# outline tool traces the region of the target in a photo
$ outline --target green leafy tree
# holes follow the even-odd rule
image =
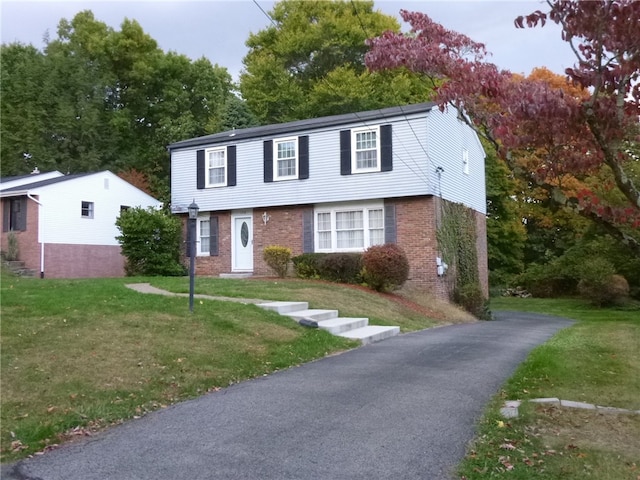
[[[508,283],[510,277],[522,272],[524,268],[524,251],[526,239],[526,231],[522,221],[516,196],[517,184],[505,163],[496,155],[494,149],[485,143],[485,150],[487,154],[485,161],[485,169],[487,194],[487,227],[488,263],[491,279],[491,284],[502,285]]]
[[[47,150],[43,135],[45,118],[44,96],[42,94],[42,79],[46,73],[45,56],[33,46],[15,43],[0,47],[0,112],[1,120],[0,124],[2,169],[3,176],[27,173],[37,166],[42,170],[51,168],[52,164],[46,154]]]
[[[144,209],[139,207],[123,211],[115,223],[121,233],[116,239],[120,243],[123,255],[127,258],[125,269],[127,275],[152,275],[175,276],[185,274],[185,269],[180,263],[180,253],[182,225],[180,219],[166,212],[152,208]]]
[[[56,38],[48,42],[42,52],[31,46],[12,44],[2,46],[2,143],[3,175],[28,173],[36,165],[42,170],[56,169],[71,173],[109,169],[116,173],[135,170],[146,175],[155,196],[167,200],[169,188],[169,156],[165,146],[180,139],[216,132],[233,89],[232,79],[227,70],[203,58],[193,61],[187,57],[173,52],[165,53],[135,20],[125,19],[118,31],[95,19],[91,11],[82,11],[71,20],[61,19]]]
[[[275,123],[327,115],[359,111],[428,100],[432,92],[420,77],[406,70],[382,73],[370,73],[364,65],[364,56],[367,50],[366,39],[388,30],[399,32],[399,26],[395,18],[373,10],[373,1],[308,1],[284,0],[275,4],[270,14],[274,24],[259,32],[251,35],[246,43],[250,51],[244,59],[245,69],[240,78],[240,90],[249,107],[263,124]]]

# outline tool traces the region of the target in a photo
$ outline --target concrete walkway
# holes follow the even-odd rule
[[[423,479],[436,480],[454,478],[453,471],[465,453],[465,445],[474,437],[474,426],[486,404],[529,352],[572,321],[538,314],[498,313],[495,321],[453,325],[403,335],[249,381],[158,411],[40,456],[2,467],[2,480],[211,480],[264,480]]]
[[[139,283],[135,284],[128,284],[125,286],[140,293],[182,297],[189,297],[189,293],[176,293],[157,288],[148,283]],[[194,294],[194,299],[200,299],[226,301],[247,304],[257,304],[269,302],[271,300],[254,299],[219,296],[215,296],[200,294]]]

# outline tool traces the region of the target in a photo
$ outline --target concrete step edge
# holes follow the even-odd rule
[[[287,314],[292,312],[303,311],[308,310],[308,302],[291,302],[277,301],[275,302],[270,302],[257,304],[257,306],[267,310],[274,311],[282,315]]]
[[[311,319],[317,321],[333,319],[338,317],[338,310],[312,309],[307,309],[303,310],[293,311],[283,314],[288,316],[297,320],[304,319]]]
[[[368,325],[368,318],[337,317],[329,320],[322,320],[317,322],[319,328],[335,335],[352,330],[364,327]]]
[[[363,344],[367,344],[380,341],[397,335],[401,332],[399,326],[369,326],[337,334],[340,336],[356,340],[360,340]]]

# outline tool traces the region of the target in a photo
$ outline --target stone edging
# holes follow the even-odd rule
[[[602,406],[581,402],[565,400],[561,400],[557,398],[538,398],[529,400],[528,401],[532,403],[547,403],[569,408],[577,408],[589,410],[593,410],[604,413],[615,413],[640,414],[640,410],[632,410],[612,407]],[[518,408],[523,402],[519,400],[512,400],[505,402],[503,407],[500,410],[501,415],[505,418],[518,418]]]

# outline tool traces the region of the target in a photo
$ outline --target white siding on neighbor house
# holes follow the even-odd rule
[[[67,244],[105,245],[119,245],[115,238],[120,233],[114,223],[120,213],[120,206],[136,207],[161,206],[160,202],[110,172],[101,172],[94,174],[80,177],[30,190],[30,194],[37,197],[41,205],[39,209],[39,242]],[[94,207],[93,218],[83,218],[81,214],[81,201],[93,202]]]
[[[434,167],[429,162],[426,155],[426,122],[424,113],[388,119],[296,132],[295,135],[309,135],[309,179],[264,182],[263,167],[263,141],[280,137],[265,137],[237,142],[237,186],[197,190],[196,185],[196,151],[207,147],[192,147],[172,151],[171,162],[172,211],[186,211],[186,207],[195,199],[200,209],[206,211],[331,202],[352,201],[428,194],[433,193],[433,187],[429,185],[429,173]],[[340,131],[352,128],[387,124],[392,124],[393,171],[340,175]]]
[[[481,213],[486,213],[485,179],[484,161],[485,154],[477,135],[463,121],[459,120],[455,109],[449,108],[443,113],[436,109],[431,111],[427,129],[427,150],[434,168],[433,178],[435,193],[447,200],[464,204]],[[468,174],[465,173],[465,166],[463,160],[463,152],[466,148],[468,152]],[[439,179],[434,170],[439,166],[443,169]]]
[[[453,108],[443,113],[435,107],[432,111],[370,121],[298,131],[295,135],[309,135],[309,179],[264,182],[263,165],[263,141],[290,135],[264,137],[225,144],[237,146],[237,182],[236,186],[201,189],[196,189],[196,151],[207,146],[191,147],[173,150],[171,154],[171,180],[172,212],[186,211],[187,206],[194,200],[202,211],[220,210],[366,200],[423,195],[442,195],[445,199],[462,203],[482,213],[486,213],[484,167],[484,152],[474,131],[457,118],[457,113]],[[393,171],[340,175],[340,131],[359,127],[392,124]],[[463,149],[468,151],[468,175],[463,169]],[[439,178],[435,169],[442,166],[443,172]]]

